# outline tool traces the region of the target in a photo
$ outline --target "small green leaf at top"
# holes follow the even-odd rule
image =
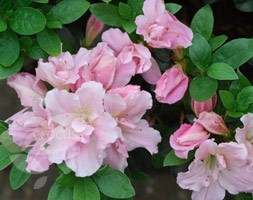
[[[229,36],[224,35],[221,35],[217,36],[209,40],[209,43],[213,52],[215,50],[217,49],[227,41],[228,37]]]
[[[197,12],[193,18],[191,25],[191,29],[192,29],[194,33],[198,33],[203,36],[206,40],[209,40],[212,34],[214,21],[213,14],[213,13],[210,6],[208,5],[207,5],[203,7],[198,11]]]
[[[92,179],[88,177],[80,179],[79,179],[74,186],[74,196],[73,194],[74,200],[99,200],[100,198],[100,194],[98,188]]]
[[[120,199],[129,198],[134,196],[135,192],[132,186],[130,181],[126,175],[120,171],[107,166],[101,170],[97,171],[92,177],[92,178],[98,187],[101,192],[105,195],[109,197]]]
[[[188,162],[192,160],[193,160],[194,156],[194,151],[189,152],[188,157],[187,159],[183,159],[176,156],[174,150],[171,150],[166,156],[164,160],[163,166],[165,167],[170,166],[174,166],[183,164]]]
[[[183,7],[181,5],[174,3],[166,3],[165,6],[167,11],[168,11],[173,14],[175,14]]]
[[[205,76],[200,75],[195,78],[194,78],[190,84],[190,89],[189,87],[190,94],[193,99],[197,101],[202,102],[206,100],[212,98],[215,93],[218,87],[218,83],[217,80],[211,78],[206,76]]]
[[[20,7],[16,9],[13,14],[13,17],[10,22],[10,26],[13,31],[19,34],[24,35],[30,35],[35,34],[41,31],[45,28],[46,23],[46,19],[44,15],[38,10],[34,8],[28,7]]]
[[[63,187],[56,182],[55,182],[51,188],[48,195],[48,199],[46,200],[73,200],[73,187],[71,188],[67,188]]]
[[[226,90],[220,90],[219,93],[220,97],[225,108],[229,110],[233,110],[235,106],[235,98],[231,92]]]
[[[191,59],[196,66],[200,69],[205,71],[206,67],[210,64],[212,58],[211,49],[211,48],[207,41],[204,37],[199,34],[195,34],[193,39],[193,43],[191,47],[190,45],[189,52],[189,54]]]
[[[232,67],[225,63],[219,62],[215,63],[214,63],[208,67],[207,72],[207,74],[208,76],[217,80],[235,80],[239,78],[238,76]]]

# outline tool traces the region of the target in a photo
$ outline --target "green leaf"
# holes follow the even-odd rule
[[[53,186],[51,188],[49,192],[48,199],[46,200],[72,200],[73,198],[73,188],[65,188],[61,186],[57,183],[55,182]]]
[[[108,167],[106,167],[102,169],[104,170],[100,170],[93,175],[92,177],[101,192],[107,196],[114,198],[119,198],[119,199],[131,197],[135,195],[135,192],[127,176],[123,173],[118,170]]]
[[[215,2],[219,0],[205,0],[203,1],[207,4],[210,4]]]
[[[7,130],[8,130],[8,124],[5,122],[1,120],[0,121],[0,134]]]
[[[12,163],[12,160],[10,159],[11,153],[12,152],[7,151],[1,144],[0,147],[0,170],[2,170],[8,166]]]
[[[251,58],[253,57],[253,39],[249,39],[239,38],[241,39],[236,39],[229,42],[224,45],[214,52],[213,57],[213,62],[222,62],[226,63],[234,68],[234,69],[239,67],[245,63]]]
[[[4,79],[7,78],[12,75],[20,71],[22,67],[24,62],[24,59],[21,55],[16,61],[14,64],[7,68],[0,65],[0,79]]]
[[[87,177],[83,179],[82,179],[75,184],[74,189],[74,200],[99,200],[100,198],[100,194],[98,189],[96,185],[91,178]]]
[[[119,15],[117,6],[109,4],[101,3],[96,3],[98,4],[93,4],[90,6],[90,10],[93,15],[98,19],[106,24],[110,26],[121,27],[125,20],[120,17],[122,16]]]
[[[251,0],[234,0],[237,10],[238,8],[240,11],[247,12],[252,12],[253,10],[253,1]]]
[[[65,174],[61,174],[56,180],[57,183],[61,186],[65,188],[72,187],[73,187],[73,186],[76,182],[78,180],[73,173],[70,173],[66,175]]]
[[[183,159],[176,156],[174,150],[171,150],[166,156],[164,160],[163,166],[165,167],[170,166],[174,166],[183,164],[189,162],[191,160],[193,160],[194,156],[194,151],[189,152],[188,157],[187,159]]]
[[[229,110],[229,111],[226,112],[229,117],[235,118],[239,118],[243,115],[245,114],[242,112],[238,112]]]
[[[48,30],[46,29],[41,32],[37,34],[37,39],[38,43],[42,49],[48,53],[49,54],[54,56],[58,56],[61,52],[61,41],[57,34],[52,30]]]
[[[128,0],[127,3],[132,9],[135,15],[136,16],[142,14],[142,9],[144,1],[145,0]]]
[[[20,155],[14,163],[14,164],[11,170],[10,175],[10,184],[12,188],[13,189],[15,190],[19,188],[24,184],[26,183],[29,178],[30,178],[31,174],[28,174],[25,169],[27,165],[26,160],[26,156],[24,155]]]
[[[126,20],[130,20],[132,17],[132,11],[131,7],[127,4],[120,2],[118,8],[119,15],[124,19]]]
[[[253,86],[249,86],[244,88],[238,93],[236,100],[236,107],[238,111],[245,111],[249,106],[249,105],[253,103]]]
[[[215,93],[218,87],[218,84],[216,80],[208,77],[206,76],[202,76],[200,75],[193,79],[190,85],[190,89],[189,89],[191,97],[195,100],[201,102],[211,98]]]
[[[58,20],[59,21],[63,24],[68,24],[75,21],[81,17],[88,9],[90,5],[90,4],[88,1],[84,0],[74,0],[76,1],[70,0],[63,0],[53,7],[49,13],[48,12],[47,17],[48,21],[54,20]]]
[[[226,109],[231,110],[233,110],[235,105],[235,98],[231,92],[226,90],[220,90],[219,93],[221,99],[223,104],[224,105]]]
[[[20,52],[20,47],[16,34],[9,30],[7,30],[5,31],[0,33],[0,65],[5,66],[5,67],[10,66],[13,64],[14,64],[18,57]],[[2,75],[1,73],[0,76]]]
[[[168,11],[173,14],[175,14],[183,7],[181,5],[173,3],[166,3],[165,6],[167,11]]]
[[[17,0],[13,1],[13,8],[22,7],[26,7],[30,5],[32,1],[33,0]]]
[[[35,34],[41,31],[45,28],[46,23],[46,19],[44,15],[40,11],[30,7],[20,7],[16,9],[13,14],[13,17],[10,22],[10,26],[13,31],[19,34],[24,35],[30,35]]]
[[[62,23],[60,21],[56,20],[52,20],[47,22],[47,27],[50,29],[62,28]]]
[[[213,30],[213,26],[214,22],[213,13],[210,6],[208,5],[206,5],[197,12],[193,18],[191,25],[191,27],[194,33],[198,33],[203,36],[206,40],[209,40],[211,36]]]
[[[33,2],[40,3],[48,3],[50,1],[48,0],[33,0]]]
[[[209,43],[211,47],[212,52],[213,51],[217,49],[218,48],[227,41],[228,37],[229,36],[223,35],[219,35],[221,36],[217,36],[211,39],[210,39]]]
[[[136,27],[136,24],[133,22],[129,22],[127,21],[123,23],[122,26],[126,32],[130,34],[134,31],[135,31]]]
[[[37,42],[34,42],[32,46],[32,48],[31,46],[28,50],[27,48],[27,52],[26,52],[28,56],[36,60],[38,60],[42,58],[43,59],[47,58],[46,57],[46,54],[44,50],[43,52],[43,49],[39,46]]]
[[[6,150],[7,150],[12,153],[17,153],[21,152],[20,147],[19,147],[13,143],[12,138],[8,133],[8,131],[4,131],[0,136],[0,142],[2,143]]]
[[[71,171],[72,170],[68,168],[65,163],[62,163],[57,165],[60,169],[65,175],[69,174]]]
[[[208,76],[217,80],[235,80],[239,78],[238,76],[232,67],[225,63],[219,62],[215,63],[214,63],[208,67],[207,74]]]
[[[251,85],[250,81],[240,72],[239,67],[237,70],[237,74],[239,78],[240,85],[243,87],[246,87]]]
[[[33,41],[32,41],[31,37],[27,36],[25,37],[21,37],[19,40],[21,50],[25,51],[26,53],[27,49],[29,49],[32,45]]]
[[[7,25],[5,21],[4,20],[0,14],[0,32],[2,32],[6,30],[7,29]]]
[[[3,16],[7,13],[6,12],[12,9],[12,6],[13,0],[0,0],[0,14],[2,14]]]
[[[193,39],[193,43],[191,47],[190,45],[189,51],[190,57],[195,65],[200,69],[203,70],[208,66],[211,61],[212,57],[211,52],[211,48],[210,46],[204,37],[199,34],[195,34]]]

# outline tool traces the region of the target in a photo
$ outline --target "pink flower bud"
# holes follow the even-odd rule
[[[182,99],[187,89],[189,80],[182,70],[180,65],[175,65],[167,70],[156,83],[156,87],[155,91],[157,100],[162,103],[172,104]]]
[[[220,115],[219,115],[214,112],[209,112],[203,111],[205,112],[200,113],[198,119],[193,120],[196,122],[197,122],[203,126],[208,132],[219,135],[227,135],[229,132],[228,128],[226,127],[225,123]]]
[[[214,107],[215,108],[217,100],[217,96],[216,93],[213,97],[203,102],[199,102],[192,99],[191,101],[191,105],[192,109],[196,116],[199,116],[200,113],[205,111],[209,112],[213,111]]]
[[[208,133],[200,124],[196,123],[192,124],[194,125],[187,124],[183,124],[174,134],[170,136],[170,143],[171,147],[175,150],[176,157],[177,156],[181,158],[185,158],[185,160],[188,156],[188,152],[196,147],[197,147],[209,137]]]
[[[86,45],[89,46],[93,43],[94,39],[101,33],[105,25],[104,24],[104,23],[99,20],[92,15],[91,15],[89,19],[88,20],[86,27]]]

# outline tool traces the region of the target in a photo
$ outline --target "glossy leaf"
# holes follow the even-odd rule
[[[183,159],[176,156],[174,150],[171,150],[166,156],[164,160],[163,166],[165,167],[170,166],[174,166],[186,163],[193,159],[194,157],[194,153],[193,151],[189,152],[189,154],[187,159]]]
[[[73,188],[65,188],[61,186],[57,183],[55,182],[53,186],[51,188],[48,195],[48,199],[46,200],[72,200],[73,198]]]
[[[215,37],[211,39],[210,39],[209,43],[211,47],[212,52],[213,51],[215,50],[225,43],[228,38],[228,36],[224,35],[220,35]]]
[[[8,67],[4,67],[0,65],[0,79],[4,79],[7,78],[12,75],[20,71],[22,67],[24,62],[24,58],[21,56],[20,56],[13,65],[12,65],[7,68]]]
[[[98,189],[96,185],[92,179],[88,177],[81,179],[75,184],[74,189],[74,200],[99,200],[100,198],[100,194]]]
[[[220,90],[219,93],[220,97],[225,108],[229,110],[233,110],[235,105],[235,98],[231,92],[226,90]]]
[[[235,80],[239,78],[238,76],[232,67],[225,63],[219,62],[215,63],[214,63],[208,67],[207,74],[208,76],[217,80]]]

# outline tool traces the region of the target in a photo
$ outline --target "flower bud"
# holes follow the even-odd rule
[[[209,137],[208,132],[199,124],[195,122],[193,125],[187,124],[183,124],[174,134],[170,136],[170,144],[171,146],[175,151],[176,156],[186,159],[188,156],[188,152],[198,146]]]
[[[196,122],[197,122],[203,126],[208,132],[219,135],[227,135],[229,132],[228,128],[226,127],[225,123],[220,115],[219,115],[214,112],[209,112],[203,111],[205,112],[200,113],[198,119],[193,120]]]
[[[215,108],[217,100],[217,96],[216,93],[213,97],[203,102],[199,102],[194,100],[193,98],[191,101],[191,105],[192,109],[196,116],[199,116],[200,113],[205,111],[209,112],[213,111],[214,107]]]
[[[167,70],[156,83],[156,87],[155,91],[157,100],[162,103],[172,104],[182,99],[187,89],[189,80],[187,76],[184,73],[180,65],[175,65]]]
[[[89,46],[92,44],[95,39],[102,31],[105,25],[104,24],[104,23],[99,20],[92,15],[91,15],[89,19],[88,20],[86,27],[86,37],[85,35],[86,41],[86,45]]]

